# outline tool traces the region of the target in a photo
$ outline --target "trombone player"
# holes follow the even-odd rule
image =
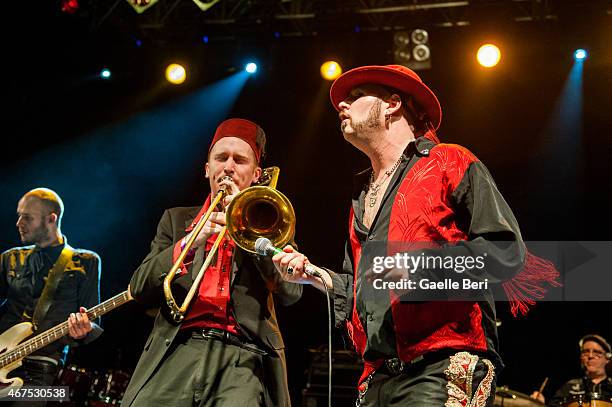
[[[135,272],[130,283],[132,296],[139,302],[149,307],[161,307],[122,402],[123,406],[290,406],[282,338],[275,314],[273,293],[283,306],[293,304],[301,297],[302,285],[285,282],[276,271],[269,258],[259,258],[239,248],[231,238],[225,236],[218,242],[218,252],[212,257],[185,315],[177,315],[169,301],[164,301],[164,281],[172,267],[179,267],[170,288],[180,301],[190,289],[198,272],[209,259],[205,260],[226,222],[224,209],[239,192],[258,182],[263,173],[260,164],[264,154],[266,136],[260,126],[248,120],[235,118],[222,122],[218,127],[209,148],[205,171],[211,191],[203,207],[179,207],[166,210],[161,219],[149,253]],[[218,201],[207,220],[204,214]],[[197,223],[205,220],[204,227]]]

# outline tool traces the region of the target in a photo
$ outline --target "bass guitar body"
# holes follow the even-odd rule
[[[0,335],[0,357],[7,352],[13,349],[21,342],[33,334],[32,324],[28,322],[23,322],[13,326]],[[21,378],[15,377],[8,379],[7,377],[10,372],[21,366],[21,359],[20,359],[0,368],[0,397],[6,397],[11,389],[18,389],[23,386],[23,381]]]

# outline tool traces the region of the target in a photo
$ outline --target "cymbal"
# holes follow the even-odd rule
[[[526,394],[515,391],[504,386],[496,388],[496,393],[494,403],[493,405],[497,407],[544,407],[545,405],[534,399],[533,399]]]

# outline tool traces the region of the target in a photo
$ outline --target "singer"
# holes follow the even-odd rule
[[[436,132],[441,122],[441,107],[436,96],[412,70],[402,66],[361,66],[345,73],[332,84],[330,95],[333,106],[338,111],[343,138],[370,158],[371,168],[357,174],[350,215],[349,239],[342,274],[318,267],[321,278],[302,272],[309,259],[289,246],[272,258],[276,267],[286,280],[313,285],[323,291],[323,281],[332,292],[336,326],[346,328],[354,346],[366,362],[359,383],[358,406],[492,406],[495,390],[495,370],[501,366],[495,322],[494,302],[486,289],[480,301],[410,301],[410,291],[401,295],[391,289],[383,300],[374,301],[363,295],[371,281],[367,276],[373,265],[359,259],[364,246],[370,242],[448,242],[426,254],[442,256],[477,256],[488,252],[487,269],[466,276],[475,281],[489,280],[489,284],[510,280],[519,272],[529,272],[533,281],[554,280],[555,270],[548,264],[538,263],[539,268],[522,269],[528,256],[515,218],[484,165],[467,149],[455,144],[440,144]],[[405,277],[411,280],[430,276],[427,270],[420,268]]]
[[[269,258],[253,256],[239,248],[227,236],[222,240],[219,251],[204,277],[182,323],[175,323],[163,298],[162,281],[182,250],[188,235],[209,207],[213,196],[224,186],[231,190],[223,202],[224,208],[237,193],[257,182],[262,173],[260,165],[264,155],[265,133],[256,123],[243,119],[229,119],[219,124],[209,149],[204,173],[210,184],[211,193],[202,207],[179,207],[166,210],[161,219],[150,251],[131,279],[131,291],[134,299],[148,307],[160,307],[154,326],[122,401],[122,406],[227,407],[290,406],[283,341],[276,318],[273,294],[284,305],[294,304],[301,297],[302,286],[285,282],[278,274]],[[172,282],[173,290],[185,296],[221,229],[226,223],[222,207],[209,218],[197,238],[194,246],[182,263],[180,276]]]

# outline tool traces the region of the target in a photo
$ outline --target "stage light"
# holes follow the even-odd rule
[[[252,74],[256,72],[257,70],[257,66],[255,63],[251,62],[249,63],[247,63],[245,67],[245,71],[250,74]]]
[[[177,85],[182,84],[186,79],[186,71],[184,67],[178,64],[173,63],[167,66],[165,73],[166,79],[171,83]]]
[[[580,61],[581,61],[587,58],[588,56],[588,54],[586,50],[582,49],[578,49],[574,52],[574,56],[575,60]]]
[[[394,55],[394,63],[402,65],[414,70],[428,69],[431,68],[431,50],[429,46],[429,37],[428,32],[422,29],[415,29],[410,32],[404,31],[399,31],[394,33],[394,47],[393,51]]]
[[[412,57],[411,53],[407,50],[400,49],[396,49],[394,53],[394,62],[397,64],[407,66],[410,62],[412,58]]]
[[[156,4],[158,0],[127,0],[128,4],[139,14],[143,13],[144,12]]]
[[[74,14],[79,8],[79,4],[77,0],[62,0],[61,3],[61,11],[68,14]]]
[[[501,58],[501,54],[500,49],[496,46],[492,44],[484,44],[478,49],[477,54],[477,59],[480,65],[484,67],[489,68],[496,66],[499,62]]]
[[[208,44],[209,42],[209,37],[205,35],[201,37],[203,38],[202,39],[203,43]]]
[[[100,77],[103,79],[110,79],[111,75],[111,71],[109,69],[105,68],[100,71]]]
[[[424,44],[419,44],[413,48],[412,54],[415,61],[420,62],[425,61],[429,59],[431,53],[429,47],[428,47]]]
[[[329,80],[334,80],[342,74],[342,68],[337,62],[333,61],[326,61],[321,65],[320,70],[321,75],[324,79]]]
[[[415,29],[411,34],[411,39],[414,44],[427,44],[428,42],[428,32],[422,29]]]
[[[407,32],[399,31],[401,32],[396,32],[394,35],[394,40],[395,46],[399,48],[403,48],[407,47],[410,43],[410,37],[408,33]]]

